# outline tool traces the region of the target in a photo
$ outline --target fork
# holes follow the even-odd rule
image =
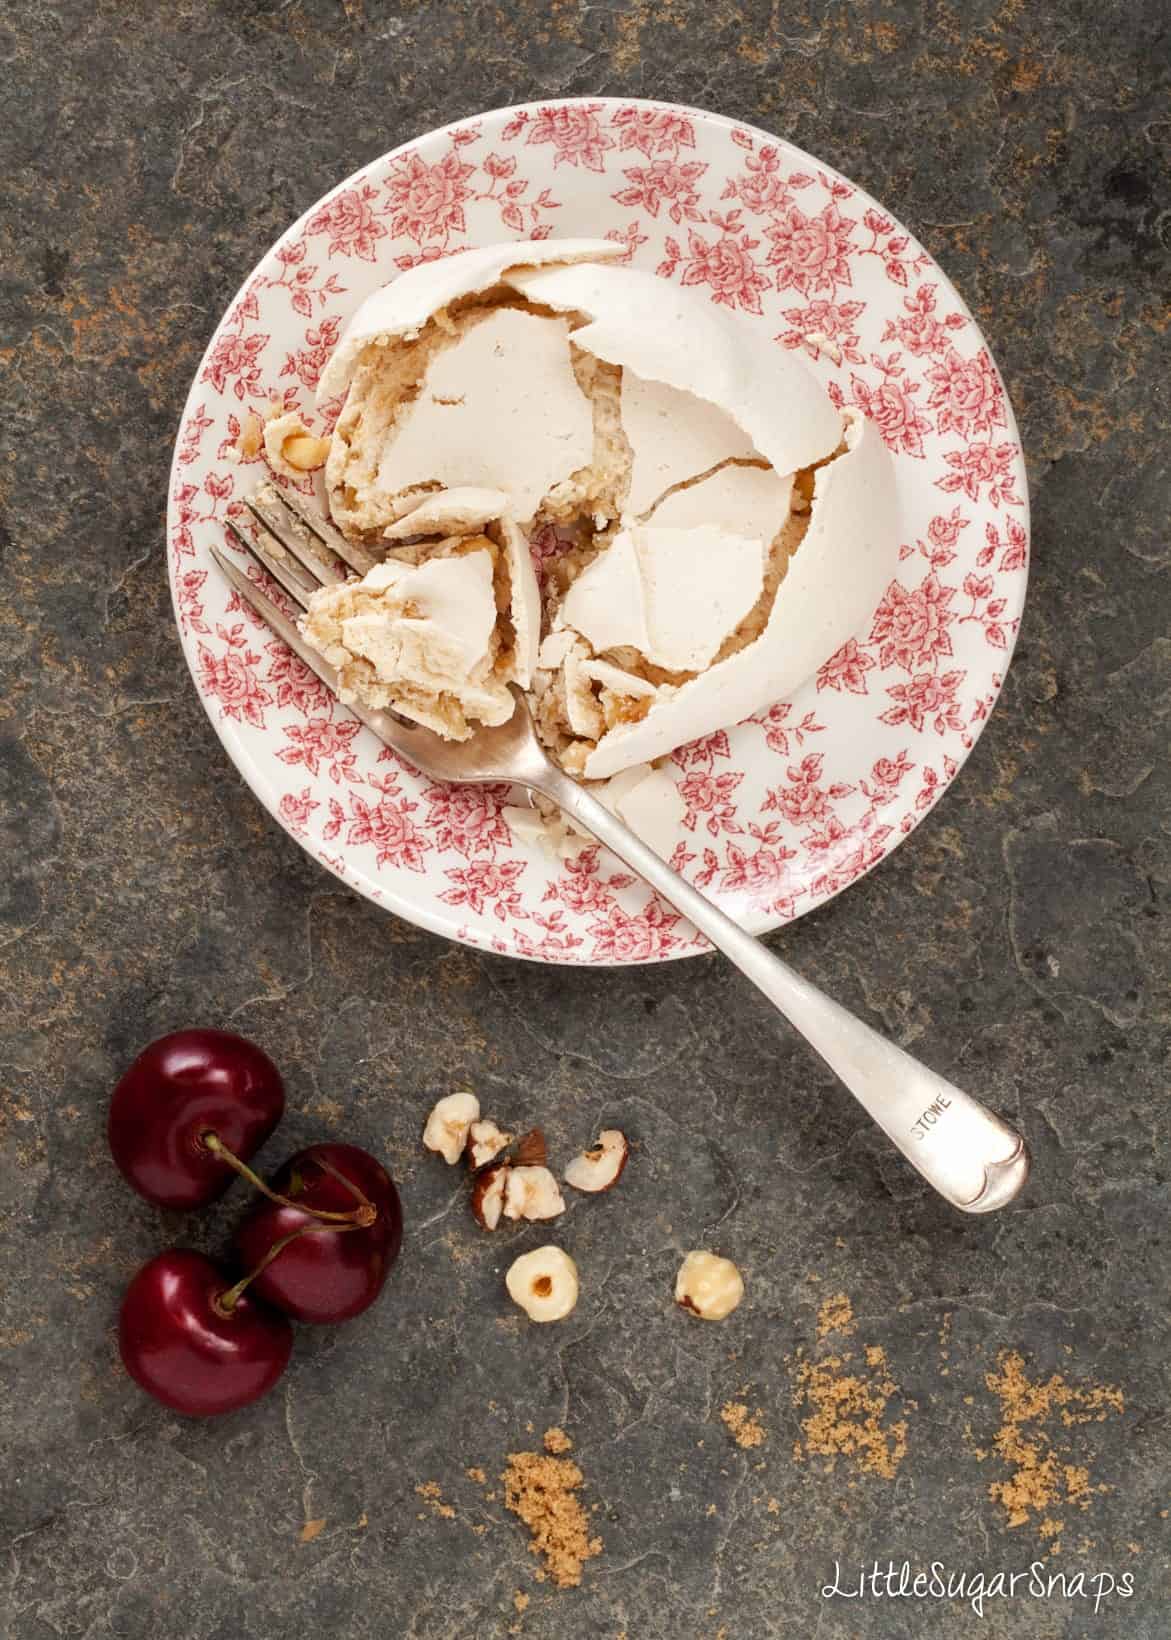
[[[886,1039],[794,971],[678,874],[587,790],[550,760],[539,742],[525,698],[515,685],[516,709],[504,725],[480,728],[468,741],[451,742],[392,713],[349,706],[354,715],[382,741],[433,779],[453,783],[510,782],[547,797],[655,890],[728,957],[820,1055],[907,1160],[953,1207],[976,1215],[993,1211],[1014,1200],[1029,1176],[1029,1155],[1021,1134],[987,1107]],[[233,537],[301,610],[317,586],[344,580],[350,571],[364,575],[375,560],[291,495],[267,483],[243,502],[259,527],[255,538],[227,518]],[[213,545],[212,556],[239,595],[331,690],[338,692],[338,674],[304,639],[297,627],[230,558]]]

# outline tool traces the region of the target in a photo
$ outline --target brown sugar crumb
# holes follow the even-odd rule
[[[546,1430],[543,1437],[544,1448],[547,1453],[556,1455],[563,1454],[571,1450],[573,1445],[572,1441],[560,1427],[555,1426]]]
[[[531,1552],[543,1556],[548,1574],[559,1588],[580,1586],[583,1562],[602,1553],[602,1539],[590,1536],[588,1516],[575,1494],[585,1479],[574,1460],[535,1452],[517,1452],[508,1455],[508,1467],[503,1474],[506,1507],[518,1516],[532,1533]]]
[[[791,1365],[794,1406],[806,1410],[801,1422],[802,1438],[794,1446],[794,1458],[800,1462],[813,1455],[827,1458],[826,1470],[833,1470],[839,1457],[847,1458],[855,1472],[893,1480],[907,1451],[907,1419],[888,1420],[889,1403],[900,1392],[890,1373],[883,1347],[871,1344],[863,1349],[864,1365],[856,1362],[851,1350],[817,1359],[798,1358]],[[818,1314],[817,1333],[819,1341],[832,1333],[851,1335],[855,1326],[852,1306],[846,1294],[837,1294],[823,1304]]]
[[[456,1515],[455,1508],[442,1500],[442,1495],[439,1483],[435,1481],[430,1481],[416,1486],[416,1494],[426,1500],[434,1514],[444,1519],[454,1519]]]
[[[766,1432],[760,1421],[760,1408],[751,1418],[746,1403],[728,1401],[720,1411],[720,1418],[739,1447],[746,1449],[760,1447],[766,1438]]]
[[[526,1593],[520,1590],[514,1591],[513,1600],[514,1607],[518,1614],[523,1614],[529,1606],[531,1597]]]
[[[771,1515],[779,1515],[780,1511],[780,1505],[778,1499],[770,1496],[767,1502],[767,1512]]]
[[[817,1321],[817,1338],[822,1339],[832,1333],[840,1333],[847,1336],[854,1332],[855,1324],[851,1301],[843,1291],[827,1297],[819,1307]]]
[[[1088,1466],[1067,1461],[1068,1452],[1056,1450],[1050,1430],[1057,1422],[1066,1429],[1105,1419],[1110,1413],[1124,1410],[1123,1392],[1111,1385],[1074,1386],[1056,1372],[1046,1380],[1029,1380],[1021,1353],[1007,1349],[998,1355],[996,1370],[985,1374],[985,1386],[999,1400],[1001,1423],[992,1440],[993,1453],[1010,1470],[1007,1478],[989,1483],[989,1495],[1005,1509],[1008,1527],[1026,1526],[1037,1517],[1041,1536],[1052,1537],[1050,1509],[1064,1504],[1087,1509],[1093,1493],[1107,1488],[1093,1485]]]
[[[466,1468],[465,1473],[466,1477],[475,1483],[481,1485],[487,1484],[487,1477],[485,1472],[479,1465]]]

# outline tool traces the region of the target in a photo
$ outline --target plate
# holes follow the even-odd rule
[[[813,910],[878,864],[940,799],[974,744],[998,695],[1019,627],[1027,577],[1028,515],[1023,456],[1002,380],[971,314],[935,262],[889,212],[820,161],[757,129],[686,106],[598,98],[536,103],[494,111],[441,128],[374,161],[315,204],[268,252],[224,314],[195,377],[177,437],[168,506],[169,565],[176,621],[196,686],[228,754],[263,804],[320,864],[383,907],[441,935],[515,958],[597,965],[659,961],[706,949],[694,930],[598,848],[564,862],[514,838],[501,812],[506,790],[436,786],[380,746],[225,586],[208,554],[247,491],[267,474],[260,456],[239,458],[236,444],[246,417],[276,399],[320,432],[331,424],[314,409],[316,381],[349,315],[374,288],[415,264],[495,240],[601,235],[622,245],[631,264],[703,291],[756,329],[762,347],[800,350],[838,403],[855,406],[877,423],[894,461],[901,519],[898,572],[870,621],[790,699],[675,753],[670,766],[687,808],[672,862],[747,928],[763,933]]]

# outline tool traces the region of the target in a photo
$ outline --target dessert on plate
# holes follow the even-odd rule
[[[549,753],[664,852],[683,812],[672,781],[653,765],[681,745],[736,722],[794,691],[870,618],[895,568],[898,535],[891,461],[875,427],[850,410],[840,411],[808,368],[703,295],[617,263],[621,247],[601,239],[493,244],[414,267],[365,300],[351,320],[319,380],[318,405],[337,414],[324,463],[325,500],[335,525],[379,560],[365,577],[316,591],[303,621],[304,637],[338,668],[344,698],[397,712],[456,740],[510,716],[513,685],[525,690]],[[508,811],[517,833],[550,829],[533,811]]]

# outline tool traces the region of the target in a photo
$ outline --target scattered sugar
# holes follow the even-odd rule
[[[1094,1493],[1108,1489],[1093,1482],[1087,1465],[1068,1461],[1072,1454],[1056,1446],[1051,1431],[1057,1423],[1066,1429],[1106,1419],[1110,1413],[1124,1410],[1123,1392],[1110,1385],[1074,1386],[1056,1372],[1046,1380],[1029,1380],[1021,1353],[1006,1349],[998,1355],[996,1369],[985,1374],[985,1385],[999,1402],[1001,1423],[992,1440],[992,1452],[1009,1470],[1006,1478],[989,1483],[989,1495],[1005,1509],[1008,1527],[1025,1526],[1036,1518],[1042,1538],[1054,1538],[1052,1508],[1063,1504],[1086,1510]],[[977,1450],[978,1460],[989,1455]]]
[[[720,1418],[739,1447],[749,1449],[761,1446],[766,1438],[766,1431],[760,1420],[760,1408],[756,1409],[755,1415],[750,1417],[747,1403],[728,1401],[721,1410]]]
[[[574,1587],[580,1585],[583,1563],[602,1553],[602,1539],[590,1535],[588,1516],[576,1494],[585,1481],[579,1466],[569,1458],[550,1455],[550,1449],[545,1452],[520,1452],[508,1454],[508,1466],[501,1478],[505,1486],[505,1506],[523,1521],[532,1535],[530,1551],[543,1557],[546,1571],[558,1588]],[[562,1430],[550,1429],[544,1437],[547,1450],[552,1436],[554,1450],[563,1450],[570,1445]]]

